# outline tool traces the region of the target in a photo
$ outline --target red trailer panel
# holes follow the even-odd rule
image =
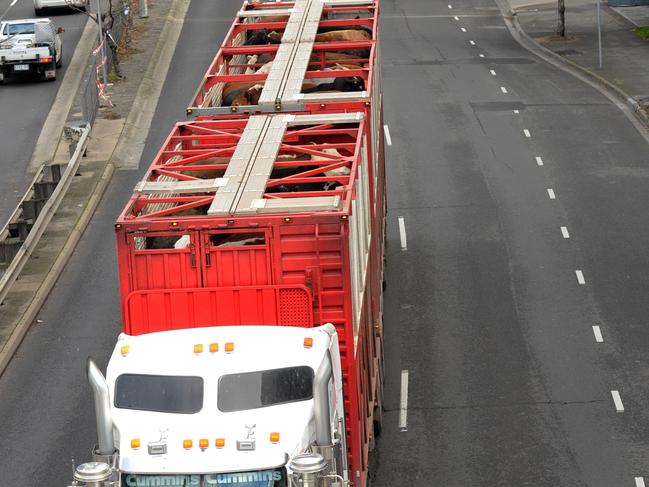
[[[330,322],[338,329],[344,374],[346,422],[351,470],[350,477],[357,485],[365,486],[368,457],[381,391],[383,246],[384,226],[384,178],[382,149],[378,155],[368,137],[364,112],[354,113],[281,114],[179,123],[171,133],[116,224],[124,330],[131,335],[179,328],[241,324],[254,324],[310,327]]]

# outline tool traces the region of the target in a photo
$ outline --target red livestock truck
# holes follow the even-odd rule
[[[374,436],[373,423],[380,423],[382,343],[382,295],[384,244],[385,187],[382,153],[373,153],[366,135],[365,113],[338,113],[261,115],[224,120],[197,120],[176,125],[116,224],[124,332],[131,336],[187,328],[239,325],[256,325],[310,328],[332,323],[339,341],[345,409],[346,440],[349,468],[345,475],[356,485],[366,485],[369,450]]]
[[[115,224],[117,243],[123,329],[104,378],[92,361],[87,374],[94,391],[99,441],[94,463],[79,465],[74,479],[88,484],[120,475],[120,485],[212,485],[222,483],[244,487],[369,486],[369,454],[381,425],[383,368],[383,283],[386,202],[381,87],[378,47],[378,3],[358,0],[299,0],[295,2],[245,3],[186,113],[195,120],[177,123]]]

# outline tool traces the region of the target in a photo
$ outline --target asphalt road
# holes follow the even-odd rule
[[[649,415],[646,411],[649,330],[646,325],[649,284],[645,271],[649,253],[647,142],[605,97],[531,55],[512,41],[494,4],[486,0],[449,0],[452,4],[422,0],[383,1],[382,6],[385,117],[393,146],[387,147],[389,187],[389,246],[386,303],[386,413],[374,463],[375,486],[555,486],[633,487],[634,477],[649,474]],[[85,356],[92,355],[104,366],[120,327],[112,224],[142,171],[118,172],[82,241],[39,317],[0,382],[0,484],[13,486],[63,485],[70,480],[68,458],[87,460],[90,440],[95,438],[91,398],[84,377]],[[239,1],[193,0],[149,135],[143,159],[150,160],[189,99],[228,24],[207,22],[208,18],[232,17]],[[399,430],[402,369],[410,372],[406,431]],[[408,250],[402,250],[397,218],[403,217]],[[625,412],[617,413],[610,391],[619,391]],[[592,326],[599,326],[604,342],[597,343]]]
[[[649,283],[646,272],[649,227],[645,214],[648,204],[647,142],[617,108],[599,93],[531,55],[512,40],[494,3],[486,0],[450,0],[442,2],[407,0],[383,3],[382,23],[386,119],[394,142],[388,152],[390,219],[386,334],[388,374],[385,427],[378,454],[376,485],[505,486],[632,486],[649,471],[646,346],[649,339],[646,323]],[[401,369],[409,371],[408,431],[399,431]],[[408,249],[402,252],[396,222],[399,215],[404,218]],[[624,412],[617,414],[612,392],[619,391]],[[593,326],[599,326],[604,343],[597,343]]]
[[[0,88],[0,169],[2,176],[0,180],[0,225],[4,223],[16,206],[17,198],[21,197],[34,176],[27,173],[27,167],[44,122],[49,112],[87,20],[86,15],[63,9],[56,9],[47,13],[57,26],[63,27],[66,32],[62,34],[63,52],[63,68],[58,70],[56,82],[44,82],[29,78],[8,80]],[[33,1],[29,0],[19,0],[12,6],[12,0],[0,0],[0,15],[5,14],[3,20],[8,20],[34,17]]]

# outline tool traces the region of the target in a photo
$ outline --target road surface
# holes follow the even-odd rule
[[[648,472],[649,418],[645,407],[649,369],[646,358],[649,250],[647,141],[606,97],[521,49],[511,38],[495,5],[489,0],[451,0],[451,4],[421,0],[383,1],[382,40],[385,112],[391,143],[387,148],[389,188],[389,243],[386,302],[386,399],[383,431],[373,463],[375,486],[561,486],[630,487]],[[118,296],[112,225],[143,170],[117,173],[91,224],[41,314],[0,382],[0,470],[4,486],[63,485],[70,480],[69,458],[88,460],[89,439],[95,437],[92,402],[84,377],[85,358],[91,354],[104,367],[119,329]],[[239,1],[193,0],[148,138],[143,160],[150,161],[193,93],[216,45],[225,36],[226,23],[212,24],[206,20],[233,16]],[[408,395],[403,396],[402,378],[408,376]]]

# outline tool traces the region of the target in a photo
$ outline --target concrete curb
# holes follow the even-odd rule
[[[67,240],[62,250],[57,257],[53,265],[35,295],[30,305],[11,334],[4,347],[0,352],[0,377],[8,365],[55,284],[82,236],[111,180],[114,170],[114,165],[108,163],[88,203]]]
[[[644,108],[635,100],[623,90],[606,79],[590,70],[566,58],[539,44],[524,31],[518,20],[517,13],[513,11],[506,0],[495,0],[501,10],[506,24],[515,39],[524,47],[543,59],[561,68],[594,87],[607,96],[613,101],[622,103],[634,116],[644,129],[649,129],[649,116]],[[622,108],[619,103],[618,107]]]
[[[51,163],[55,156],[63,131],[64,123],[74,102],[86,69],[87,61],[91,54],[96,34],[94,27],[95,23],[89,17],[85,26],[60,86],[51,109],[46,119],[37,141],[27,169],[33,172],[42,165]]]
[[[120,169],[137,169],[145,144],[147,136],[176,46],[181,33],[185,17],[191,0],[173,0],[172,4],[160,34],[160,40],[152,54],[149,64],[140,85],[112,158],[113,163]]]

